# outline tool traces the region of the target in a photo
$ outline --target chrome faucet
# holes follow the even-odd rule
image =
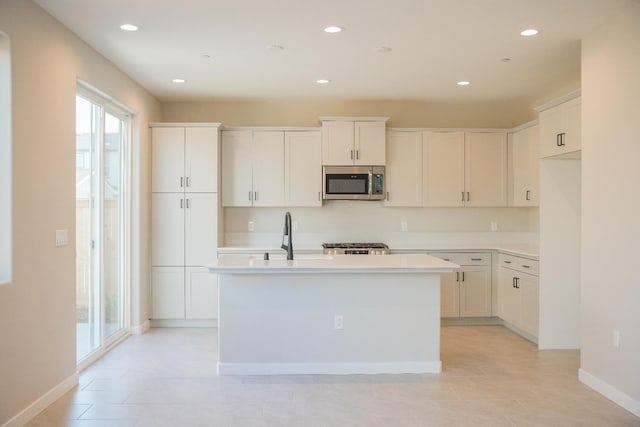
[[[291,216],[290,212],[286,212],[285,216],[285,220],[283,234],[282,243],[281,248],[287,251],[287,260],[293,260],[292,232]],[[287,244],[285,244],[285,235],[287,238]]]

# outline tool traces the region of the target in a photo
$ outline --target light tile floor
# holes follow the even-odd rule
[[[252,376],[218,377],[215,371],[216,329],[153,329],[141,336],[132,336],[81,374],[79,387],[69,392],[35,418],[28,426],[182,427],[205,426],[482,426],[640,426],[640,419],[578,382],[579,353],[575,351],[537,351],[535,346],[501,326],[442,327],[442,373],[418,375],[280,376]]]

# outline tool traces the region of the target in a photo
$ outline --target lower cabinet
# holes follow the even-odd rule
[[[538,334],[539,310],[538,261],[502,254],[500,258],[498,293],[498,314],[508,325],[515,328],[517,332],[523,332],[530,338],[537,339]]]
[[[217,282],[218,276],[209,272],[207,268],[201,267],[153,267],[151,293],[152,309],[151,318],[155,320],[208,320],[217,318],[218,303]]]
[[[491,298],[491,253],[432,253],[431,255],[460,265],[462,267],[457,272],[441,274],[441,317],[488,317],[492,315]]]

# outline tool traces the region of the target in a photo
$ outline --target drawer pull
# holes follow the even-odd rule
[[[528,265],[522,265],[523,268],[530,268],[530,266]]]
[[[482,261],[482,258],[471,258],[471,261]]]
[[[443,258],[444,261],[450,261],[450,259],[448,258]]]
[[[506,261],[505,259],[504,263],[506,264],[510,264],[513,262],[509,261]]]

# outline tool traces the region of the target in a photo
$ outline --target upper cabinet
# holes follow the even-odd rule
[[[218,176],[217,172],[218,156],[218,127],[203,127],[164,126],[151,128],[152,140],[152,192],[218,192]]]
[[[386,155],[385,184],[386,188],[385,205],[390,206],[418,207],[422,205],[422,133],[413,131],[388,131],[386,137]]]
[[[386,118],[369,118],[360,120],[347,118],[326,118],[322,118],[322,164],[327,165],[385,165],[385,140]]]
[[[503,207],[507,205],[507,138],[504,132],[429,132],[423,132],[423,206],[444,207],[466,206],[471,207]]]
[[[581,149],[581,98],[577,97],[568,101],[540,111],[539,117],[540,129],[540,156],[542,158],[560,155],[566,155],[569,153],[574,153]]]
[[[222,205],[226,207],[242,207],[321,206],[321,140],[319,131],[248,130],[227,130],[222,132],[221,144],[222,156],[221,168],[222,178]]]
[[[509,148],[510,174],[510,206],[519,207],[538,206],[539,202],[539,126],[535,125],[514,132],[510,135]]]

